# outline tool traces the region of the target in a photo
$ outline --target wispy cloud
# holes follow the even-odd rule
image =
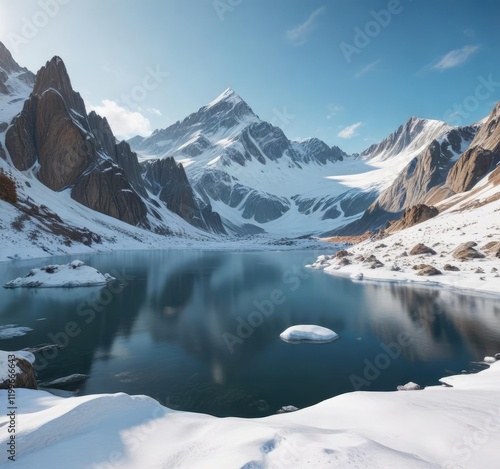
[[[93,110],[100,115],[106,117],[114,133],[118,138],[127,139],[137,135],[146,136],[151,134],[150,120],[139,112],[133,112],[121,106],[116,102],[105,98],[99,106],[89,106],[91,111]]]
[[[452,50],[440,58],[435,63],[431,65],[431,69],[437,70],[441,71],[456,67],[462,64],[468,60],[471,56],[479,50],[479,45],[467,45],[460,49],[456,49]]]
[[[299,46],[307,42],[308,37],[310,33],[314,30],[318,18],[323,14],[326,9],[324,6],[312,12],[306,21],[287,31],[286,35],[289,41],[295,46]]]
[[[474,29],[470,28],[466,28],[463,32],[466,37],[470,38],[474,38],[476,35],[476,33]]]
[[[326,117],[326,119],[330,120],[331,119],[337,115],[337,114],[343,110],[343,107],[339,105],[334,104],[330,104],[328,107],[328,113]]]
[[[158,109],[153,107],[146,109],[152,114],[154,114],[158,116],[162,116],[162,112]]]
[[[361,127],[365,125],[364,122],[358,122],[356,123],[346,127],[343,129],[338,133],[338,137],[345,139],[349,139],[357,135],[357,130]]]
[[[359,78],[364,75],[375,70],[377,65],[381,62],[382,58],[377,60],[367,65],[356,73],[354,75],[355,78]]]

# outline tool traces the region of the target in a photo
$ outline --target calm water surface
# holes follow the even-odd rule
[[[16,324],[34,329],[25,336],[0,341],[0,349],[13,350],[59,341],[67,345],[62,350],[37,354],[38,377],[42,382],[77,373],[88,375],[88,380],[66,387],[80,394],[119,392],[149,395],[172,408],[228,416],[256,417],[275,413],[282,405],[308,406],[330,397],[354,390],[394,390],[397,385],[412,381],[425,385],[436,384],[444,375],[480,368],[470,363],[500,351],[500,304],[497,299],[459,294],[451,291],[359,283],[303,268],[319,254],[312,251],[263,252],[149,251],[77,256],[82,260],[100,270],[120,277],[122,283],[103,288],[16,290],[0,289],[0,325]],[[294,324],[317,324],[333,329],[342,339],[329,344],[288,344],[280,340],[279,333]],[[31,267],[69,261],[68,257],[0,264],[0,284],[28,272]]]

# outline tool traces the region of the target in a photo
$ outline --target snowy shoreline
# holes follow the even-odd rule
[[[352,392],[340,395],[298,411],[258,419],[224,418],[170,410],[147,396],[131,396],[122,393],[63,398],[41,391],[16,389],[17,414],[16,449],[16,467],[48,469],[85,468],[102,469],[112,467],[116,469],[149,468],[160,467],[182,469],[222,467],[232,469],[307,467],[315,468],[352,466],[374,469],[480,467],[484,469],[496,469],[499,457],[500,411],[498,400],[500,389],[500,360],[476,374],[450,376],[442,379],[443,386],[431,386],[419,391],[393,392]],[[6,445],[9,436],[3,431],[0,435],[0,444]],[[6,425],[8,417],[5,411],[0,418],[0,425]],[[1,401],[5,407],[7,390],[0,392]]]
[[[158,250],[194,250],[248,252],[253,251],[289,251],[304,250],[331,251],[333,244],[317,238],[304,239],[289,237],[270,237],[258,236],[243,239],[235,238],[216,240],[193,240],[188,238],[176,237],[165,238],[159,236],[155,243],[149,240],[146,244],[140,242],[127,244],[117,247],[113,245],[103,245],[96,249],[84,247],[51,253],[38,249],[31,251],[27,248],[19,250],[15,253],[8,253],[7,249],[3,247],[0,256],[0,266],[10,262],[49,259],[56,257],[87,255],[96,255],[104,253]],[[344,243],[337,246],[343,247]],[[294,244],[284,244],[289,242]]]
[[[444,282],[416,279],[412,279],[401,276],[401,278],[392,278],[384,275],[370,277],[370,273],[366,274],[367,271],[360,272],[360,269],[350,271],[350,269],[343,269],[341,270],[333,268],[334,269],[323,269],[326,274],[347,279],[357,283],[376,285],[384,284],[385,285],[395,285],[409,288],[413,287],[421,289],[436,290],[445,289],[448,291],[471,296],[491,298],[498,298],[500,292],[494,288],[492,291],[471,288],[466,286],[458,286],[454,284]],[[359,280],[355,278],[359,273],[363,273],[363,278]],[[321,270],[316,268],[311,265],[305,267]]]
[[[456,209],[444,212],[437,217],[378,239],[369,239],[341,251],[332,245],[333,254],[321,256],[310,267],[332,275],[351,277],[355,282],[379,282],[392,283],[408,286],[424,286],[442,288],[450,288],[457,291],[499,296],[500,292],[500,260],[498,254],[500,247],[500,229],[497,222],[500,205],[500,199],[466,213]]]

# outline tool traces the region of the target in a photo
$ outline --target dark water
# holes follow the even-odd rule
[[[303,268],[318,253],[310,252],[252,252],[152,251],[148,252],[126,252],[77,257],[104,272],[120,276],[122,284],[103,288],[18,290],[0,289],[0,325],[15,324],[34,329],[25,336],[0,341],[0,349],[13,350],[56,341],[66,346],[61,350],[37,354],[36,365],[40,382],[76,373],[89,375],[88,380],[69,387],[82,394],[124,391],[131,394],[146,394],[173,408],[213,414],[254,417],[275,413],[282,405],[308,406],[330,397],[354,390],[394,390],[397,385],[412,381],[425,385],[435,384],[445,375],[478,368],[470,363],[500,351],[500,304],[497,299],[458,294],[451,291],[356,283]],[[334,343],[291,345],[280,340],[279,333],[294,324],[318,324],[335,330],[342,338]],[[25,273],[32,267],[69,260],[68,258],[0,264],[0,284]]]

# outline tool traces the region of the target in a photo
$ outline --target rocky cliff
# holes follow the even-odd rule
[[[88,207],[131,224],[148,227],[146,204],[130,184],[121,167],[115,164],[105,164],[105,160],[109,157],[102,149],[109,148],[109,141],[104,139],[102,134],[94,134],[81,96],[72,89],[71,82],[64,64],[60,58],[54,56],[37,74],[33,92],[25,103],[21,114],[15,118],[6,135],[6,146],[15,167],[20,170],[32,170],[43,184],[55,191],[70,189],[72,198]]]
[[[498,103],[493,110],[471,144],[469,150],[462,155],[449,173],[445,183],[445,187],[449,188],[452,193],[459,193],[470,190],[487,174],[494,170],[500,162],[500,103]]]
[[[405,210],[422,203],[432,203],[435,199],[436,190],[441,188],[463,151],[468,148],[480,128],[478,125],[456,128],[446,128],[446,132],[437,139],[432,140],[430,144],[417,154],[398,175],[392,184],[381,193],[360,219],[333,232],[332,235],[359,235],[367,231],[376,231],[389,221],[399,219]],[[387,152],[400,148],[401,141],[411,137],[411,129],[415,128],[422,129],[421,120],[416,123],[413,117],[407,124],[386,140],[380,146],[372,147],[371,154],[379,157]],[[441,189],[440,193],[445,197],[449,195],[449,191]],[[412,140],[406,142],[413,146]]]
[[[22,111],[14,119],[6,132],[5,143],[13,165],[19,170],[32,172],[45,185],[55,191],[69,190],[74,200],[92,209],[136,226],[152,228],[150,216],[154,216],[156,224],[165,224],[164,219],[157,209],[160,205],[148,194],[148,189],[155,189],[154,196],[159,192],[167,208],[198,228],[224,233],[219,217],[207,205],[196,200],[182,167],[163,172],[161,177],[156,179],[152,176],[144,179],[145,168],[141,167],[136,154],[125,141],[117,142],[108,121],[93,112],[87,113],[83,99],[73,89],[65,66],[61,58],[55,57],[37,72],[33,90],[25,102]],[[13,67],[6,58],[7,66]]]

